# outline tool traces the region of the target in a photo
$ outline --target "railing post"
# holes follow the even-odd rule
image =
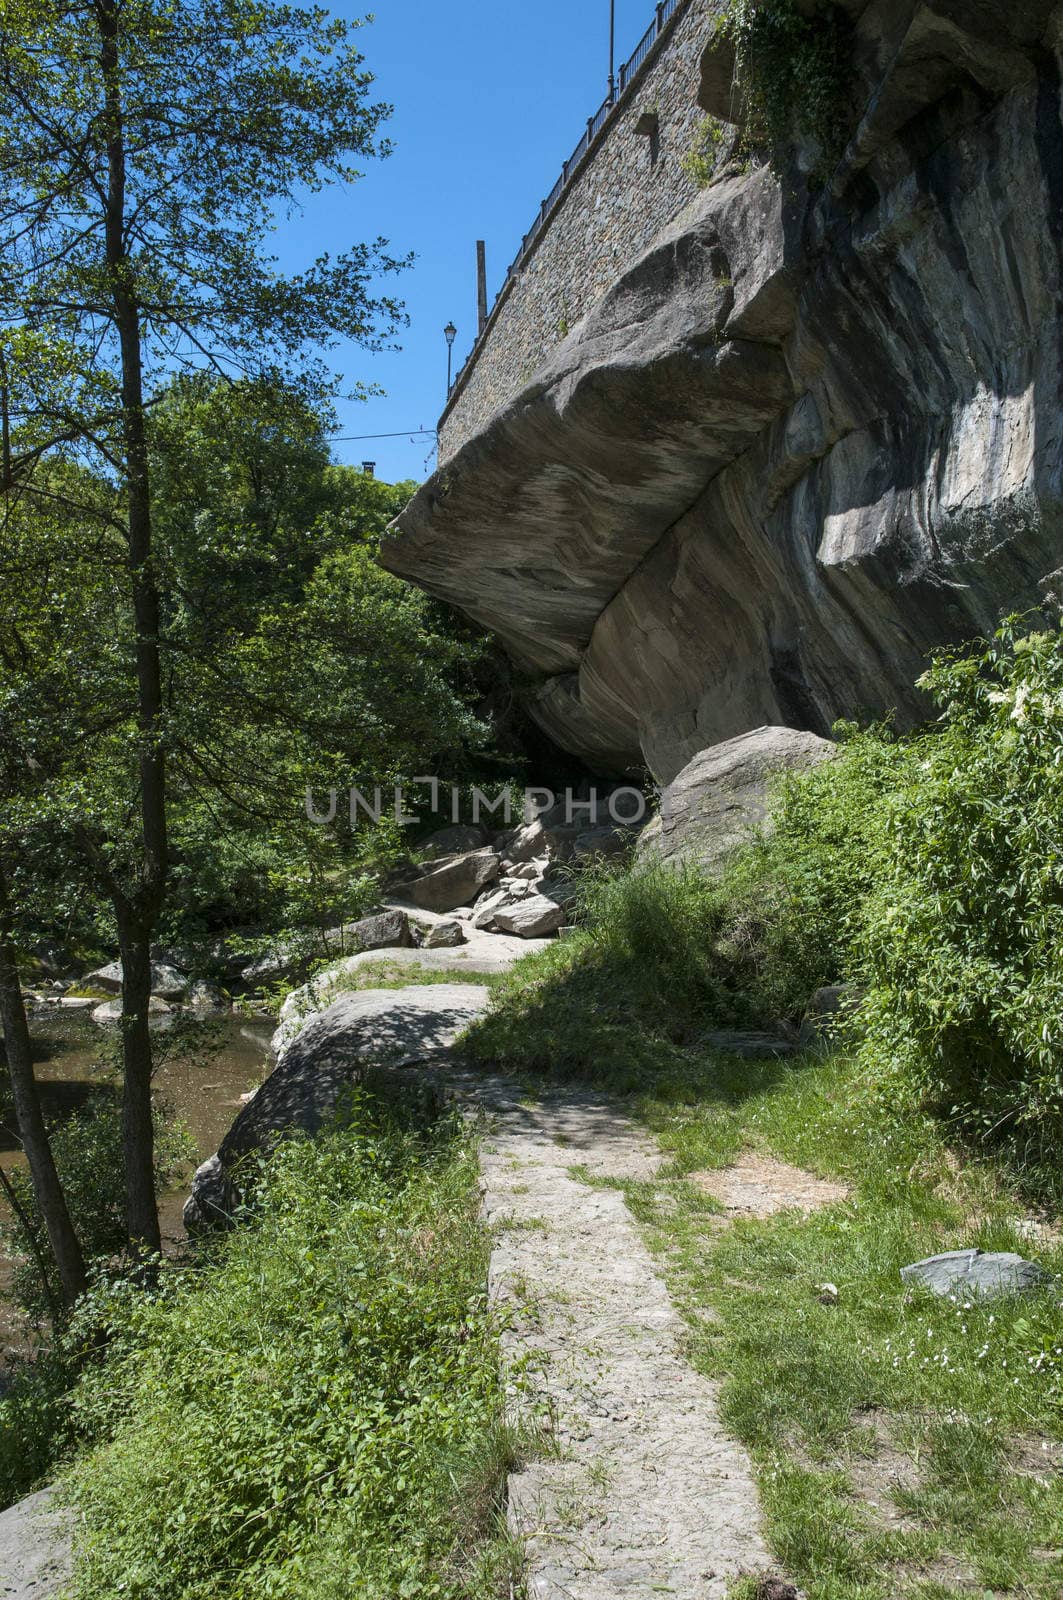
[[[658,35],[662,32],[664,24],[663,22],[664,0],[658,0],[656,7],[656,26]]]

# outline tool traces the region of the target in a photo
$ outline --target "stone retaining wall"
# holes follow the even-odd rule
[[[559,199],[522,268],[505,286],[490,317],[486,335],[460,375],[439,426],[439,460],[442,464],[531,378],[545,357],[696,194],[696,183],[683,169],[683,158],[693,147],[703,113],[697,105],[700,60],[720,8],[717,0],[690,0],[663,33]]]

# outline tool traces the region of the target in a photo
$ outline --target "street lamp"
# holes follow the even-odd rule
[[[609,68],[608,89],[608,99],[610,106],[615,102],[616,94],[615,69],[615,0],[610,0]]]
[[[443,329],[448,349],[448,361],[447,394],[449,398],[452,386],[452,368],[453,346],[458,330],[451,320]]]

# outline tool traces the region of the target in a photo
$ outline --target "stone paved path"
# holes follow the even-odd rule
[[[576,1093],[531,1106],[511,1084],[462,1078],[461,1095],[489,1113],[482,1154],[486,1215],[500,1230],[492,1261],[492,1295],[513,1317],[504,1352],[513,1376],[525,1369],[525,1394],[516,1382],[515,1410],[525,1416],[549,1416],[556,1451],[528,1465],[510,1480],[510,1521],[526,1543],[531,1600],[645,1600],[665,1594],[684,1600],[722,1600],[734,1575],[770,1568],[748,1457],[719,1424],[716,1386],[692,1370],[679,1351],[683,1326],[620,1193],[576,1181],[569,1169],[583,1166],[596,1178],[651,1178],[660,1160],[652,1141],[605,1102]]]

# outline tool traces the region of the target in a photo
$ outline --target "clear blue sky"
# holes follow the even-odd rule
[[[436,424],[446,385],[446,350],[442,329],[450,318],[458,325],[455,370],[471,346],[475,330],[475,240],[486,240],[490,298],[494,295],[544,195],[549,192],[586,119],[605,96],[608,62],[609,0],[378,0],[374,22],[360,30],[360,47],[377,79],[376,97],[394,105],[389,131],[396,148],[390,160],[372,165],[358,185],[311,198],[304,214],[283,229],[276,249],[285,267],[295,268],[312,254],[383,235],[397,254],[414,250],[417,260],[389,286],[404,299],[412,324],[400,336],[402,350],[376,355],[344,346],[332,358],[348,379],[380,384],[387,396],[341,408],[343,434],[375,434]],[[339,460],[376,460],[378,476],[391,480],[426,477],[432,440],[401,438],[336,444]],[[653,0],[616,0],[618,63],[630,53],[653,16]],[[364,15],[363,7],[337,0],[332,10],[348,19]]]

